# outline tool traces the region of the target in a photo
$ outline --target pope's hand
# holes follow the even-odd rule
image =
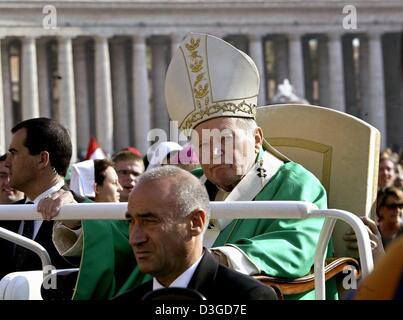
[[[360,217],[363,222],[366,226],[367,230],[370,240],[371,246],[374,262],[384,255],[384,250],[382,242],[382,238],[380,233],[375,222],[369,218],[365,217]],[[356,235],[352,229],[349,229],[345,234],[343,238],[346,241],[348,249],[353,251],[357,254],[354,256],[358,256],[358,247]]]
[[[47,197],[40,200],[37,206],[37,210],[42,216],[44,220],[50,220],[57,216],[60,212],[61,207],[66,204],[77,203],[74,198],[71,192],[61,189],[58,191],[53,193]],[[73,221],[68,220],[64,221],[63,220],[63,224],[70,228],[74,229],[80,226],[80,221]]]

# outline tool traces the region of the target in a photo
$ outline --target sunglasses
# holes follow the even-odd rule
[[[393,203],[391,204],[385,204],[384,206],[389,209],[402,209],[403,207],[403,203]]]

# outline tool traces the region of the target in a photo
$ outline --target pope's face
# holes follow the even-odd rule
[[[219,187],[227,191],[231,191],[253,165],[255,161],[257,153],[262,143],[262,132],[260,128],[249,130],[240,124],[241,119],[225,117],[221,117],[208,120],[198,125],[195,129],[198,135],[199,145],[197,149],[199,150],[199,160],[202,166],[204,173],[208,179]]]

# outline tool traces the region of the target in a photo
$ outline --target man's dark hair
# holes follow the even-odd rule
[[[7,156],[7,154],[3,154],[5,155],[1,155],[0,158],[0,162],[2,162],[6,160]]]
[[[94,160],[94,171],[95,181],[97,185],[103,185],[103,183],[105,179],[106,176],[105,171],[110,167],[114,168],[114,163],[108,160],[104,159],[96,159],[98,160]]]
[[[15,133],[19,130],[25,128],[26,130],[26,138],[24,144],[28,149],[31,155],[37,155],[43,151],[47,151],[49,154],[51,167],[52,166],[60,176],[65,176],[72,154],[72,146],[69,134],[66,128],[65,128],[55,120],[47,118],[33,118],[21,122],[11,129],[12,133]]]

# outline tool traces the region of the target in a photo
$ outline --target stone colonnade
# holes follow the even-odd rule
[[[91,135],[95,135],[99,143],[106,152],[111,154],[116,150],[129,145],[135,146],[144,153],[148,148],[147,133],[152,128],[162,128],[168,132],[169,125],[164,98],[164,76],[172,53],[177,47],[183,35],[174,34],[170,36],[151,36],[137,35],[121,37],[94,36],[78,37],[40,38],[28,37],[0,39],[1,46],[0,57],[0,75],[4,76],[0,84],[0,153],[4,153],[10,140],[9,130],[14,121],[41,116],[53,116],[70,130],[75,151],[85,150]],[[364,35],[360,49],[362,110],[360,116],[380,130],[382,135],[386,137],[386,119],[383,52],[380,32]],[[330,33],[324,36],[318,47],[319,62],[319,89],[322,105],[342,111],[348,111],[346,107],[349,89],[346,85],[349,75],[349,59],[344,60],[342,34]],[[306,96],[306,75],[303,45],[303,34],[292,33],[281,38],[276,47],[277,81],[281,82],[287,76],[299,95]],[[259,99],[261,106],[269,103],[266,66],[264,46],[266,39],[271,35],[263,34],[257,35],[253,34],[246,37],[250,55],[255,61],[262,78]],[[13,105],[10,74],[10,63],[8,45],[12,41],[19,43],[20,71],[20,119],[16,119],[16,111],[11,109]],[[56,52],[53,67],[49,60],[49,41],[53,41],[53,47]],[[384,137],[383,146],[387,143]],[[74,160],[78,156],[74,152]]]

